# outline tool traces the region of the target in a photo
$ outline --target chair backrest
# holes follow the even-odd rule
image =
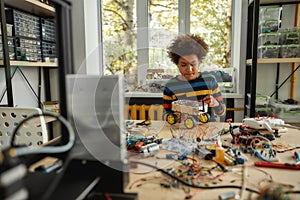
[[[10,145],[10,143],[13,131],[20,122],[34,114],[40,114],[42,113],[41,109],[37,108],[24,108],[4,107],[0,107],[0,150]],[[20,144],[28,146],[37,146],[49,141],[47,128],[44,116],[40,116],[29,120],[21,126],[16,134],[15,140],[15,144]]]

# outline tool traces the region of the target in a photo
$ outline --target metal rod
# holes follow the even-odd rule
[[[0,4],[1,20],[2,41],[3,49],[3,62],[5,70],[5,74],[7,93],[7,103],[9,107],[13,107],[14,105],[13,98],[12,85],[11,78],[12,80],[10,68],[9,52],[7,36],[6,21],[5,9],[4,4],[4,0],[0,0]]]
[[[298,67],[284,80],[278,88],[278,90],[283,86],[281,85],[285,84],[288,79],[297,71],[300,66],[299,64]],[[271,97],[277,92],[275,91],[269,96]]]

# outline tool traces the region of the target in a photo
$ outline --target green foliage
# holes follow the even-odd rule
[[[103,11],[102,16],[102,23],[105,64],[106,68],[106,73],[124,73],[137,67],[136,32],[135,0],[102,0]],[[190,25],[191,33],[196,33],[204,37],[210,48],[210,52],[204,62],[205,65],[216,65],[219,67],[229,67],[230,63],[231,19],[231,0],[191,0],[191,12]],[[149,0],[149,19],[151,28],[162,28],[166,30],[175,31],[178,29],[178,0]],[[162,49],[161,51],[154,51],[150,54],[150,58],[160,58],[166,56],[166,52]],[[159,60],[154,62],[160,64]],[[168,58],[162,58],[163,61]]]
[[[212,65],[214,64],[221,68],[225,68],[230,66],[230,52],[231,30],[231,0],[192,0],[191,4],[193,5],[191,8],[191,32],[196,33],[202,36],[208,44],[210,48],[210,50],[204,62],[205,65]]]

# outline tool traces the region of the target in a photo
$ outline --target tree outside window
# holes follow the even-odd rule
[[[136,0],[102,0],[102,20],[103,42],[103,49],[105,68],[105,74],[109,74],[122,73],[129,76],[135,86],[138,87],[137,82],[138,61],[137,54],[137,25]],[[226,68],[230,67],[231,22],[231,0],[190,0],[190,21],[184,23],[188,23],[190,28],[190,33],[196,33],[200,35],[205,39],[209,46],[210,50],[202,65],[203,69],[207,66],[218,68]],[[152,72],[144,75],[146,79],[159,79],[170,78],[178,73],[176,67],[168,60],[166,49],[171,40],[179,34],[183,34],[178,32],[179,14],[179,0],[148,0],[148,22],[149,60],[147,72]],[[153,75],[161,75],[153,77]]]

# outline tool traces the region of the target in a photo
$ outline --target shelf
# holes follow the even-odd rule
[[[260,4],[284,4],[299,3],[300,1],[298,0],[260,0]]]
[[[14,8],[34,14],[38,16],[49,17],[54,17],[55,15],[55,8],[39,1],[37,0],[5,0],[5,5],[10,7]]]
[[[128,98],[162,98],[163,96],[163,92],[159,93],[143,92],[125,92],[125,97]],[[222,93],[223,98],[233,98],[237,99],[239,98],[243,99],[244,97],[244,95],[235,93]]]
[[[58,67],[58,64],[55,62],[51,63],[53,62],[36,62],[20,61],[10,61],[10,65],[13,66],[18,66],[35,67]],[[3,66],[3,60],[0,60],[0,66]]]
[[[257,63],[260,64],[265,64],[280,63],[298,63],[300,62],[300,58],[266,58],[264,59],[257,59]],[[247,62],[247,64],[252,64],[252,59],[248,59]]]

